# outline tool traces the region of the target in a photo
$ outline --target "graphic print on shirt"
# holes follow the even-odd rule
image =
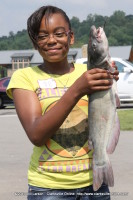
[[[56,143],[58,148],[59,149],[52,148],[53,145],[50,144],[51,141],[49,141],[47,145],[48,149],[54,153],[55,154],[57,154],[62,157],[78,157],[82,155],[88,151],[88,144],[87,147],[84,147],[84,152],[83,149],[82,149],[86,142],[88,138],[87,139],[87,135],[88,125],[87,116],[83,110],[77,105],[76,105],[66,119],[58,131],[54,134],[52,138],[52,142]],[[86,102],[82,100],[81,101],[77,103],[83,106]],[[66,150],[64,151],[62,153],[62,150]],[[59,147],[60,145],[60,149]]]
[[[86,170],[91,168],[91,160],[90,158],[89,160],[87,155],[90,151],[88,147],[88,113],[85,111],[88,111],[87,106],[88,108],[88,101],[85,99],[81,99],[76,105],[66,119],[59,129],[47,143],[45,146],[43,151],[39,159],[39,165],[38,170],[45,171],[55,171],[62,172],[60,171],[69,172],[82,170]],[[50,88],[44,87],[46,88],[40,88],[36,91],[42,107],[46,107],[45,112],[49,111],[57,102],[58,100],[66,91],[63,91],[64,88]],[[51,103],[46,106],[47,102],[51,102]],[[73,160],[74,157],[74,162]]]

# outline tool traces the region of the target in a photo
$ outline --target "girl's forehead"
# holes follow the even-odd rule
[[[57,27],[62,27],[66,29],[67,28],[68,30],[69,26],[68,23],[63,15],[59,13],[55,14],[52,14],[46,17],[46,16],[43,17],[41,23],[40,27],[41,29],[43,28],[47,29],[49,28],[53,28],[53,29]]]

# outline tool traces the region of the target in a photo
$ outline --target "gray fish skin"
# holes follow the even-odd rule
[[[101,186],[103,182],[109,186],[114,186],[114,179],[113,172],[111,164],[109,160],[108,153],[113,153],[118,142],[120,131],[120,127],[119,120],[117,114],[116,108],[119,106],[120,102],[117,93],[117,89],[116,82],[117,81],[113,80],[113,85],[109,90],[96,92],[90,95],[89,98],[89,143],[93,148],[93,188],[96,192]],[[91,26],[88,48],[88,69],[97,68],[103,68],[112,72],[115,70],[111,65],[109,53],[108,41],[104,31],[100,26],[97,30],[95,26]]]

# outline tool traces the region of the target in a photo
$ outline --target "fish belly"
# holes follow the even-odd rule
[[[92,143],[93,149],[93,187],[95,191],[99,189],[103,182],[109,186],[113,186],[114,184],[114,180],[112,167],[108,157],[107,150],[107,148],[109,152],[113,152],[118,141],[118,136],[116,140],[114,140],[114,135],[119,135],[119,130],[118,119],[116,109],[116,103],[115,92],[113,88],[112,86],[112,88],[106,91],[101,91],[94,93],[89,96],[89,142]]]

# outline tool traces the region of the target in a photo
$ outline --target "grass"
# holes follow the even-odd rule
[[[133,130],[133,110],[118,110],[118,114],[120,122],[120,129],[123,130]]]

